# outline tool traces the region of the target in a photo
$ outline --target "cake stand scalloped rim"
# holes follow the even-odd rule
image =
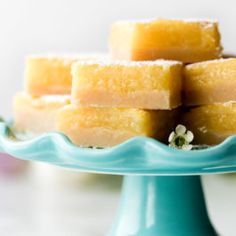
[[[213,147],[201,150],[195,150],[187,151],[174,149],[151,138],[143,137],[139,137],[133,138],[121,144],[111,148],[99,149],[78,147],[71,143],[69,139],[63,134],[55,132],[47,133],[31,139],[23,141],[16,140],[11,137],[7,123],[0,121],[0,151],[7,153],[24,160],[41,161],[67,168],[78,169],[82,171],[95,172],[126,175],[126,174],[145,175],[193,175],[217,173],[228,172],[236,172],[236,136],[229,137],[222,143]]]

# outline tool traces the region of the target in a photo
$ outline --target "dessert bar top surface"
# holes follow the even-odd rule
[[[159,21],[179,22],[188,23],[193,23],[214,24],[218,23],[217,19],[196,19],[192,18],[186,19],[178,19],[172,18],[168,19],[162,18],[154,18],[150,19],[146,19],[132,20],[134,19],[128,20],[120,20],[115,22],[114,24],[128,24],[126,23],[135,24],[148,24]]]
[[[185,67],[186,69],[191,68],[198,67],[202,67],[206,66],[207,67],[209,65],[214,65],[223,64],[225,62],[233,62],[235,61],[236,63],[236,58],[220,58],[218,59],[210,60],[198,62],[186,65]]]
[[[132,66],[130,67],[149,66],[166,66],[177,65],[181,65],[182,63],[183,62],[172,60],[168,60],[158,59],[160,60],[146,61],[136,61],[118,60],[96,60],[78,61],[73,64],[74,65],[91,65],[110,66],[122,66],[127,67]]]
[[[61,104],[59,103],[65,104],[69,104],[71,99],[71,96],[69,95],[53,95],[35,96],[31,96],[30,94],[23,92],[18,92],[15,96],[15,97],[14,101],[17,102],[30,103],[31,105],[44,104],[44,105],[51,104]]]

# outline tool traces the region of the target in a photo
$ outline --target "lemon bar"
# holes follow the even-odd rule
[[[219,58],[222,50],[220,40],[220,35],[217,21],[211,20],[193,20],[155,19],[154,20],[134,21],[120,21],[113,24],[111,30],[109,42],[110,54],[113,59],[138,60],[152,60],[160,58],[166,59],[177,60],[187,63],[189,63]]]
[[[91,61],[83,62],[78,62],[72,65],[72,71],[73,82],[72,86],[72,103],[84,107],[114,107],[129,108],[152,109],[171,109],[177,107],[181,104],[182,70],[182,63],[176,61],[158,60],[147,62],[148,61],[137,62],[117,61],[95,62]]]
[[[22,92],[16,94],[14,98],[13,106],[14,118],[14,127],[17,131],[31,134],[36,135],[46,132],[55,131],[55,124],[56,114],[59,109],[66,105],[70,103],[70,96],[65,95],[57,96],[50,95],[39,97],[34,97],[30,95]]]
[[[71,141],[77,145],[83,146],[106,147],[112,146],[120,143],[130,138],[137,136],[148,136],[156,138],[162,141],[166,141],[168,135],[173,128],[177,111],[178,110],[168,111],[161,110],[155,111],[150,111],[137,109],[117,108],[84,108],[73,105],[69,105],[62,108],[58,113],[56,126],[57,130],[67,135],[71,140]]]
[[[191,109],[183,114],[183,118],[182,123],[186,125],[188,129],[190,129],[194,133],[194,137],[195,143],[200,144],[217,144],[224,140],[227,137],[231,135],[236,134],[236,103],[230,102],[229,103],[219,104],[206,105],[194,108]]]
[[[184,104],[188,106],[195,105],[200,105],[216,103],[222,103],[230,101],[236,101],[236,58],[231,58],[227,59],[222,59],[196,63],[186,66],[184,70]]]
[[[75,61],[80,60],[84,60],[99,59],[101,60],[106,58],[106,56],[102,54],[94,55],[93,54],[89,55],[85,55],[57,56],[32,56],[28,57],[26,61],[25,78],[25,90],[30,94],[36,96],[56,94],[61,95],[66,94],[70,94],[71,90],[72,77],[71,76],[71,66]]]

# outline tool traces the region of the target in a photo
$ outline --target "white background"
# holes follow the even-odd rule
[[[219,19],[223,42],[226,51],[236,52],[236,33],[235,29],[236,17],[236,1],[232,0],[145,0],[121,0],[117,1],[111,0],[40,0],[36,1],[32,0],[0,0],[0,107],[0,114],[4,116],[11,116],[11,103],[12,97],[16,91],[22,89],[24,66],[24,61],[27,54],[35,53],[58,52],[95,52],[107,50],[107,41],[110,24],[114,21],[120,19],[137,19],[158,17],[187,18],[214,18]]]

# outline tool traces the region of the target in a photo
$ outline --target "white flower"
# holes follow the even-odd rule
[[[185,150],[191,150],[193,146],[193,145],[189,144],[193,141],[194,137],[193,133],[191,131],[187,130],[185,126],[180,124],[176,127],[175,131],[171,132],[168,139],[169,143],[169,146],[175,148]]]

